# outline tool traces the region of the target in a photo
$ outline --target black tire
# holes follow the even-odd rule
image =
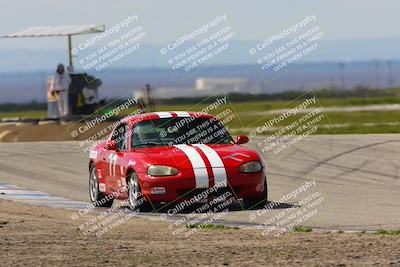
[[[251,198],[243,199],[243,203],[245,208],[248,209],[263,208],[268,202],[268,190],[267,181],[265,177],[264,182],[264,190],[261,196],[257,198]]]
[[[128,192],[128,205],[131,210],[137,210],[143,212],[147,212],[152,210],[152,206],[148,200],[147,200],[142,196],[140,184],[138,180],[137,176],[135,172],[131,172],[128,176],[127,178]]]
[[[97,207],[111,207],[113,203],[113,199],[111,196],[105,197],[108,196],[98,190],[100,189],[99,188],[97,174],[95,166],[92,164],[89,169],[89,194],[91,202]]]

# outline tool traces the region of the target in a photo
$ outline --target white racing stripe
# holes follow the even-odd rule
[[[225,167],[221,158],[214,149],[204,144],[196,144],[192,145],[195,146],[201,149],[208,159],[211,165],[214,176],[214,183],[217,184],[222,184],[225,188],[227,185],[227,176]]]
[[[182,111],[174,111],[175,115],[176,113],[178,117],[190,117],[190,114],[188,112]]]
[[[155,112],[153,113],[157,115],[161,118],[171,118],[173,115],[169,112]]]
[[[207,188],[209,187],[208,174],[206,166],[204,161],[201,156],[196,150],[195,148],[184,144],[181,144],[177,145],[173,145],[177,148],[183,151],[186,155],[191,163],[194,172],[195,178],[196,188]]]

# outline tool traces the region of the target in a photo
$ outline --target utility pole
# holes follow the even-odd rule
[[[374,68],[375,66],[375,85],[377,89],[380,89],[380,81],[379,66],[379,62],[377,59],[375,62]]]
[[[146,84],[145,91],[146,101],[148,106],[148,110],[151,112],[154,111],[154,105],[152,97],[151,88],[152,87],[148,84]]]
[[[391,60],[390,62],[390,60],[387,61],[388,73],[388,87],[391,88],[393,87],[392,70]]]
[[[72,37],[69,33],[68,38],[68,52],[69,66],[72,71],[73,68],[72,52]]]
[[[47,80],[45,75],[45,71],[41,71],[41,88],[42,90],[46,90],[46,93],[48,88]],[[41,101],[40,99],[39,101]]]
[[[339,64],[340,71],[341,83],[341,89],[344,90],[345,90],[345,85],[344,70],[344,64],[345,63],[341,62]]]

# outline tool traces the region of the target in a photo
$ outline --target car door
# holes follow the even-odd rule
[[[114,178],[116,188],[118,189],[126,185],[126,179],[125,175],[127,163],[126,165],[126,154],[128,150],[128,143],[129,137],[128,126],[127,124],[123,124],[123,126],[120,131],[120,139],[117,143],[117,149],[114,155],[114,164],[113,169],[114,173],[113,180]]]
[[[112,191],[116,191],[120,186],[120,178],[121,174],[119,162],[123,156],[124,151],[126,151],[127,145],[125,145],[125,135],[127,127],[126,123],[122,123],[116,127],[112,133],[111,140],[114,140],[116,145],[116,149],[114,150],[109,149],[104,151],[102,154],[102,159],[104,163],[103,166],[103,175],[105,179],[107,188]]]

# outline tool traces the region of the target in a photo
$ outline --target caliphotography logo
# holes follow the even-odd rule
[[[89,0],[29,1],[15,0],[1,3],[0,15],[0,266],[342,266],[400,266],[400,35],[397,20],[400,2],[393,0],[264,1],[157,1]]]

